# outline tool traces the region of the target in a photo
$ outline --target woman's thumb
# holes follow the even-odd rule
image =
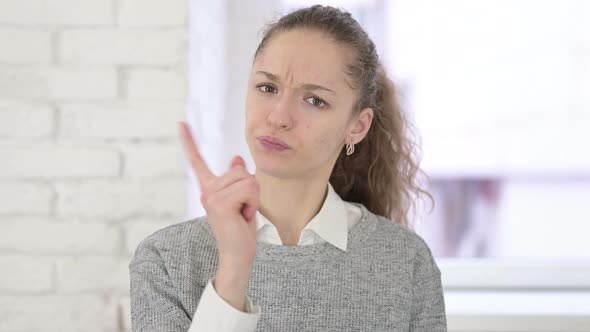
[[[254,218],[256,214],[256,210],[254,209],[249,205],[244,205],[241,210],[242,216],[249,222]]]
[[[231,163],[230,168],[232,168],[235,166],[241,166],[245,168],[245,162],[242,157],[238,155],[238,156],[233,157]]]

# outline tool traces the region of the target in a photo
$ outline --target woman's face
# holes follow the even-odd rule
[[[282,178],[315,178],[319,174],[329,176],[337,158],[351,135],[355,137],[355,143],[359,142],[366,135],[372,118],[372,110],[366,109],[358,116],[351,118],[352,106],[356,99],[356,92],[348,86],[346,73],[346,62],[351,54],[350,50],[334,42],[319,32],[307,30],[292,30],[274,35],[268,42],[252,66],[248,84],[246,102],[246,139],[258,171]],[[280,151],[267,149],[258,139],[263,136],[273,136],[285,142],[290,148]]]

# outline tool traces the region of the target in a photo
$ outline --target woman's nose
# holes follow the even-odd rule
[[[276,99],[278,101],[274,104],[272,109],[268,115],[267,120],[269,125],[277,129],[284,129],[288,128],[292,125],[293,121],[291,112],[292,112],[294,106],[293,106],[289,96],[284,95]]]

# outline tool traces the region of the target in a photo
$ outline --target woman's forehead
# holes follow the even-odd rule
[[[318,32],[300,31],[294,31],[282,32],[270,39],[253,66],[252,74],[262,76],[261,71],[273,74],[284,83],[316,84],[340,89],[347,88],[345,72],[346,68],[344,48]]]

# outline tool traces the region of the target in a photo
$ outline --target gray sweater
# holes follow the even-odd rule
[[[256,331],[391,331],[434,332],[447,331],[444,299],[440,271],[425,241],[413,231],[404,226],[372,213],[361,204],[354,203],[362,209],[362,218],[349,232],[347,251],[343,251],[327,242],[301,246],[286,246],[257,242],[257,253],[248,287],[248,295],[254,303],[262,308]],[[139,244],[129,265],[130,273],[132,331],[187,331],[204,288],[216,272],[218,260],[216,242],[205,215],[197,218],[163,228],[150,235]]]

